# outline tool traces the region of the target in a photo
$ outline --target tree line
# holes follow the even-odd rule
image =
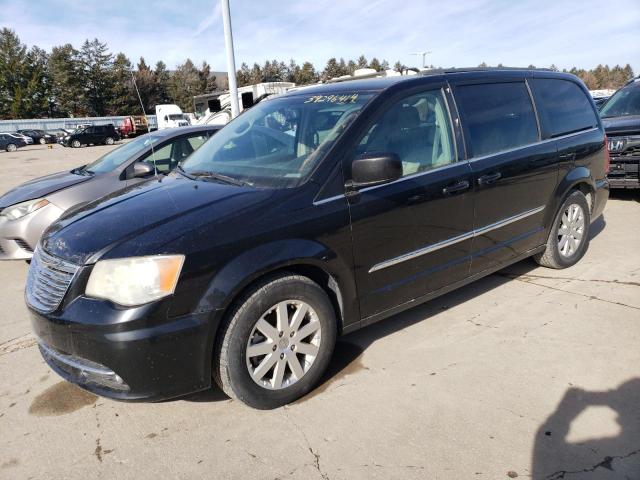
[[[124,53],[110,53],[107,44],[96,39],[85,41],[79,49],[70,44],[53,47],[50,52],[36,46],[29,48],[22,43],[15,32],[4,27],[0,32],[0,119],[77,117],[89,116],[142,114],[141,101],[147,113],[154,113],[155,104],[175,103],[185,111],[193,110],[193,96],[228,88],[226,80],[218,81],[205,60],[198,66],[190,58],[170,71],[165,63],[160,60],[152,67],[141,57],[135,66]],[[317,70],[311,62],[267,60],[263,65],[255,63],[251,68],[244,62],[236,73],[238,87],[263,82],[286,81],[302,85],[323,81],[340,76],[353,74],[356,69],[370,68],[380,71],[390,69],[390,62],[373,57],[370,61],[362,54],[357,60],[330,58],[322,70]],[[631,65],[620,66],[599,65],[591,70],[574,68],[562,71],[574,74],[583,80],[589,89],[617,89],[634,76]],[[407,66],[398,61],[391,67],[398,72],[406,70]],[[551,64],[551,70],[559,70]],[[483,62],[480,67],[489,66]]]

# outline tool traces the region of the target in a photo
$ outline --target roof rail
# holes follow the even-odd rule
[[[480,71],[521,71],[525,70],[538,71],[556,71],[549,68],[539,68],[517,67],[492,67],[488,66],[486,67],[457,67],[445,68],[423,69],[420,70],[420,73],[424,75],[465,72]]]

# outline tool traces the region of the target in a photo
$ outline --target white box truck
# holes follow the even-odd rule
[[[189,126],[190,124],[188,116],[183,113],[179,106],[172,104],[164,104],[162,105],[157,105],[155,109],[156,113],[157,125],[158,130],[185,126]]]

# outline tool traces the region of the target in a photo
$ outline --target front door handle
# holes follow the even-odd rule
[[[468,181],[464,180],[455,183],[443,188],[441,192],[445,195],[448,195],[454,193],[466,190],[470,187],[470,183]]]
[[[494,183],[499,180],[502,176],[500,172],[496,172],[498,173],[487,174],[482,176],[478,178],[477,183],[478,181],[478,185],[489,185]]]

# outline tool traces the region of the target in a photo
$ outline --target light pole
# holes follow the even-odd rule
[[[423,56],[422,57],[422,67],[425,68],[426,68],[426,55],[432,53],[431,51],[425,51],[421,52],[411,53],[411,55]]]
[[[227,62],[228,78],[229,87],[231,99],[231,108],[232,118],[238,117],[239,112],[239,107],[236,77],[236,73],[233,42],[230,13],[229,0],[221,0],[223,22]]]

